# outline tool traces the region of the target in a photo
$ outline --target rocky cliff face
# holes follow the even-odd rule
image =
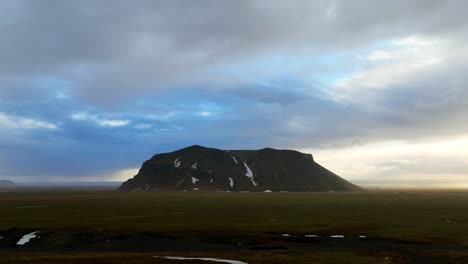
[[[290,150],[277,150],[269,148],[258,150],[222,150],[204,147],[195,145],[169,153],[158,154],[144,162],[138,174],[121,185],[119,191],[181,191],[185,190],[190,191],[357,191],[362,189],[341,178],[315,162],[312,155]]]

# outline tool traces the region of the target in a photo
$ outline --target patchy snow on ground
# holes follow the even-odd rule
[[[331,235],[330,238],[344,238],[344,235]]]
[[[197,164],[198,164],[196,161],[195,163],[191,165],[191,169],[196,170],[197,168]]]
[[[200,180],[194,177],[192,177],[192,183],[194,184]]]
[[[320,236],[316,235],[304,235],[304,237],[311,238],[317,238]]]
[[[1,234],[0,237],[0,239],[3,239],[4,238]]]
[[[233,188],[234,184],[233,178],[229,177],[227,178],[229,179],[231,188]]]
[[[231,156],[233,160],[237,165],[238,163],[237,159],[233,156]]]
[[[193,188],[194,191],[199,191],[201,189],[197,188]]]
[[[205,258],[187,257],[168,256],[158,257],[160,256],[154,256],[152,257],[158,258],[162,258],[172,260],[198,260],[210,262],[226,263],[231,264],[249,264],[246,262],[234,260],[225,259],[213,258]]]
[[[268,189],[268,190],[263,191],[266,193],[271,193],[272,191]]]
[[[359,235],[359,238],[366,238],[368,236],[363,235]]]
[[[38,237],[37,234],[38,233],[40,232],[38,231],[34,231],[36,232],[32,232],[23,236],[16,244],[19,245],[23,245],[27,243],[32,239]]]
[[[177,185],[176,187],[178,187],[183,183],[185,179],[182,179]]]
[[[181,165],[180,157],[181,159],[180,155],[174,162],[174,167],[177,168]]]
[[[283,234],[280,236],[285,237],[290,237],[292,235],[288,234]]]
[[[251,181],[254,186],[257,186],[257,183],[255,182],[253,176],[254,178],[254,174],[253,173],[246,163],[245,161],[244,164],[244,165],[246,169],[246,172],[245,177],[246,175],[249,179],[250,178]]]

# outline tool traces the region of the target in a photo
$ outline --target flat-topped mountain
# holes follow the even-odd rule
[[[222,150],[195,145],[172,152],[154,155],[151,159],[144,162],[137,175],[127,181],[120,186],[119,191],[149,191],[153,190],[176,191],[298,191],[359,191],[361,188],[343,179],[315,162],[311,154],[306,154],[291,150],[279,150],[268,148],[257,150]]]

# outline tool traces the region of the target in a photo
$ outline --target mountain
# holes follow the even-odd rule
[[[119,187],[119,191],[147,191],[156,190],[173,191],[178,190],[199,191],[358,191],[363,189],[343,179],[315,162],[311,154],[306,154],[291,150],[279,150],[268,148],[257,150],[222,150],[195,145],[172,152],[154,155],[151,159],[144,162],[137,175],[125,182]]]
[[[7,180],[6,180],[0,180],[0,187],[12,187],[16,185],[11,181]]]

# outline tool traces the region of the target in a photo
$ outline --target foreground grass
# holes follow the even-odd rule
[[[351,193],[201,193],[181,192],[175,193],[141,192],[125,193],[110,191],[62,190],[64,191],[32,191],[0,192],[0,231],[15,227],[37,229],[69,229],[123,231],[190,232],[264,232],[302,234],[339,233],[352,235],[361,234],[378,237],[468,245],[468,237],[460,234],[468,234],[468,192],[456,191],[371,192]]]

